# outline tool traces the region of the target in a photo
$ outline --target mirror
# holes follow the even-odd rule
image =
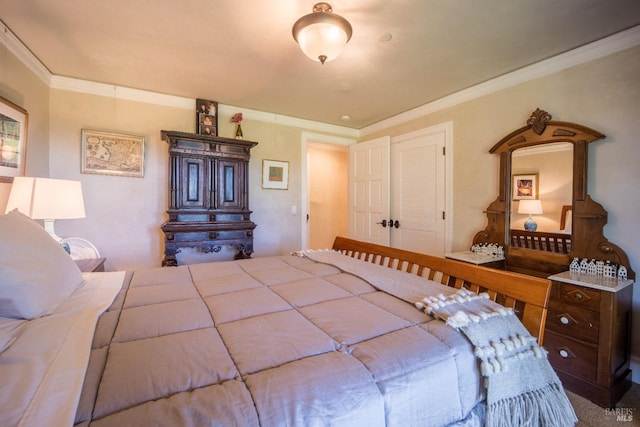
[[[605,238],[602,230],[607,222],[607,211],[598,203],[592,200],[587,191],[587,170],[588,144],[606,136],[585,126],[569,122],[552,121],[550,113],[536,108],[524,126],[507,135],[491,148],[490,153],[500,155],[499,194],[496,200],[489,205],[485,212],[488,222],[486,228],[474,235],[473,244],[486,243],[497,243],[505,248],[505,269],[543,277],[568,270],[569,264],[574,257],[609,261],[627,268],[629,278],[635,277],[626,254],[623,250]],[[530,215],[537,226],[526,224]],[[541,204],[533,207],[535,200],[539,200]]]
[[[509,237],[508,245],[517,247],[566,253],[570,252],[570,244],[572,225],[573,145],[567,142],[553,143],[522,148],[513,151],[511,155],[511,179],[510,216],[508,222]]]

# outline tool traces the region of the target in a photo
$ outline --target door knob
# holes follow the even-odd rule
[[[396,220],[390,219],[388,223],[390,228],[391,227],[399,228],[400,224],[398,220]]]
[[[375,223],[377,224],[381,224],[384,229],[387,225],[387,222],[384,218],[381,222]],[[389,223],[389,226],[391,226],[391,223]]]

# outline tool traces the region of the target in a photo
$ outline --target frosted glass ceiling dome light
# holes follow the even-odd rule
[[[344,18],[333,13],[331,5],[324,2],[314,4],[313,13],[304,16],[297,20],[293,27],[292,32],[294,38],[304,53],[310,58],[323,64],[328,61],[336,59],[343,51],[345,46],[352,36],[352,28],[349,22]]]

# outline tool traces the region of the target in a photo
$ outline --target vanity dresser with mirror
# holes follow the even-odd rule
[[[603,231],[608,215],[605,208],[588,195],[587,165],[589,144],[605,137],[599,132],[577,123],[554,121],[549,113],[537,108],[528,119],[526,125],[507,135],[491,148],[490,153],[500,155],[499,196],[486,209],[487,227],[474,236],[473,244],[494,243],[504,246],[504,267],[512,271],[549,278],[553,283],[546,323],[543,345],[549,353],[549,359],[566,388],[604,407],[613,407],[631,384],[630,355],[633,282],[635,278],[625,251],[607,240]],[[524,226],[528,211],[520,206],[523,200],[536,200],[540,202],[531,215],[538,227]],[[614,265],[624,267],[620,277],[604,277],[603,264],[609,273]],[[570,271],[571,262],[577,258],[582,264],[582,272]],[[593,270],[597,260],[598,268]]]

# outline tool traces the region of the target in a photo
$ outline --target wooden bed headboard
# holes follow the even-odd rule
[[[507,307],[513,308],[527,330],[538,339],[538,343],[542,346],[547,309],[551,286],[551,282],[547,279],[478,266],[458,261],[359,241],[342,237],[336,237],[332,248],[351,257],[414,274],[459,289],[463,287],[476,293],[487,292],[491,299]]]

